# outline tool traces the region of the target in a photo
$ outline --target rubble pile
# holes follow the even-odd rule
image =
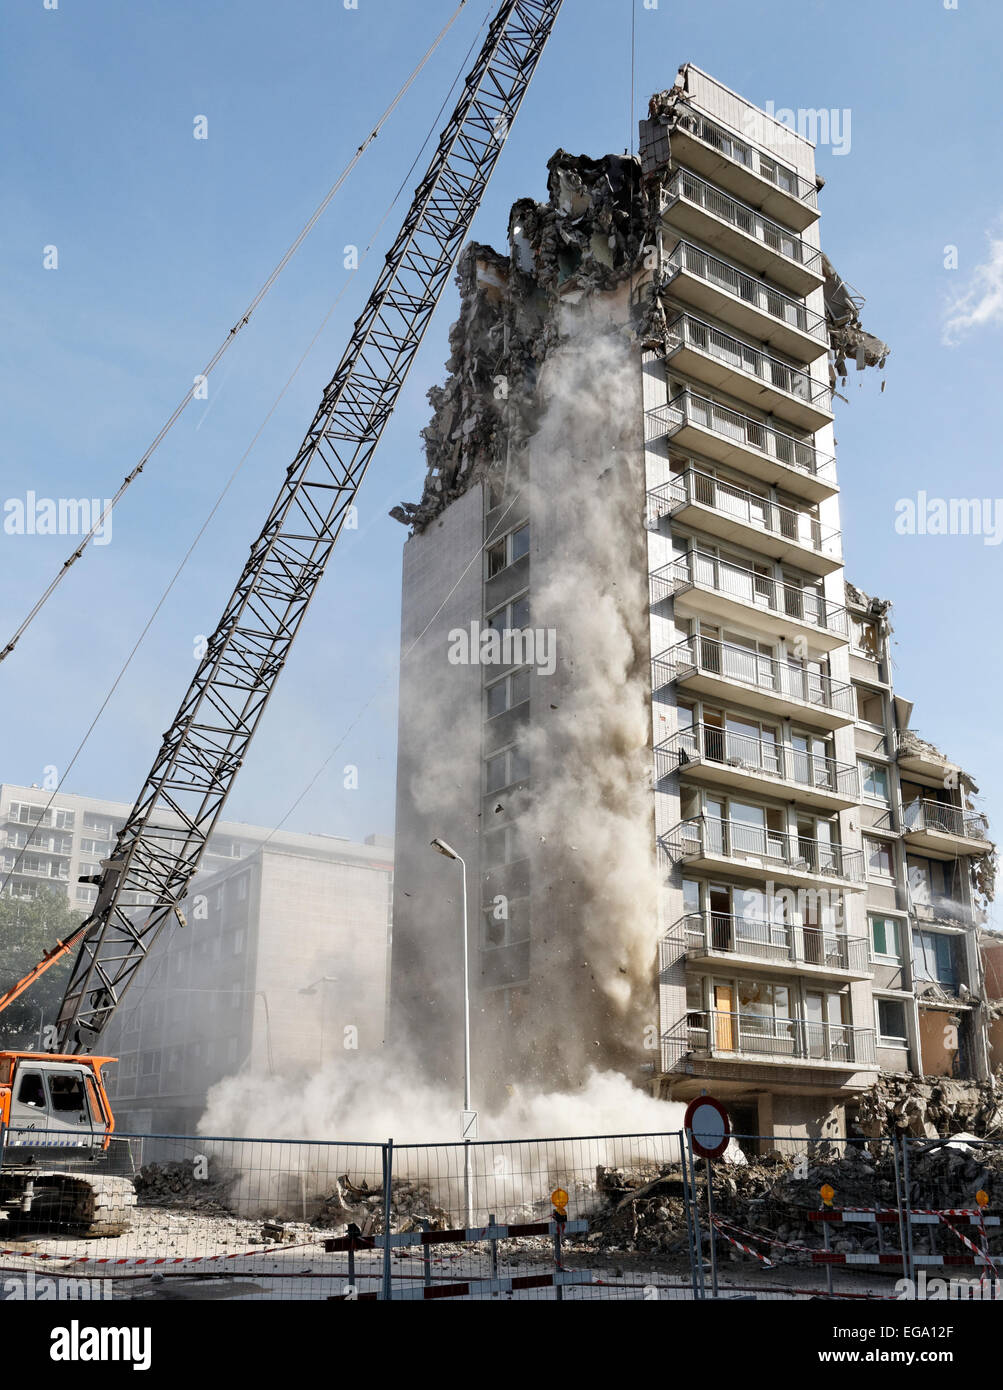
[[[365,1180],[357,1187],[346,1174],[335,1182],[334,1190],[326,1196],[313,1225],[326,1229],[356,1223],[364,1235],[381,1233],[384,1229],[384,1214],[385,1194],[382,1187],[370,1187]],[[391,1183],[391,1215],[392,1229],[404,1232],[424,1228],[438,1230],[450,1229],[452,1222],[450,1214],[435,1201],[428,1185],[401,1179]]]
[[[145,1206],[189,1208],[222,1214],[229,1213],[228,1194],[236,1179],[224,1178],[210,1170],[209,1178],[196,1177],[194,1159],[162,1163],[149,1163],[142,1166],[134,1178],[138,1201]]]
[[[825,1238],[820,1223],[809,1220],[806,1213],[821,1209],[821,1188],[832,1187],[834,1208],[896,1208],[896,1173],[890,1145],[826,1143],[813,1146],[832,1153],[814,1158],[769,1155],[743,1166],[714,1164],[714,1210],[743,1230],[769,1237],[756,1246],[775,1262],[798,1262],[798,1251],[824,1248]],[[677,1165],[664,1168],[657,1178],[642,1181],[639,1175],[619,1170],[599,1170],[596,1177],[609,1205],[591,1217],[587,1243],[598,1251],[687,1257],[688,1245],[682,1169]],[[959,1139],[910,1150],[910,1206],[925,1210],[972,1208],[979,1189],[988,1193],[990,1213],[1003,1206],[1003,1150],[980,1149]],[[831,1228],[830,1249],[842,1253],[866,1253],[880,1248],[877,1230],[865,1222]],[[941,1228],[916,1227],[912,1236],[916,1253],[961,1253]],[[703,1240],[707,1243],[705,1177],[698,1167],[697,1190]],[[989,1253],[1003,1254],[1003,1236],[990,1227]],[[897,1248],[898,1232],[886,1228],[884,1250]],[[735,1260],[748,1258],[732,1251]]]
[[[974,1134],[984,1138],[1003,1137],[1003,1081],[996,1076],[981,1082],[952,1080],[948,1078],[923,1078],[904,1073],[883,1073],[873,1086],[861,1095],[857,1111],[856,1129],[867,1138],[892,1137],[899,1134],[928,1139],[945,1138],[962,1133]]]

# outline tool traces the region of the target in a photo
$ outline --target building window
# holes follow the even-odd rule
[[[871,933],[872,957],[876,959],[893,960],[897,962],[901,960],[900,948],[899,925],[898,919],[872,915],[870,919]]]
[[[233,955],[239,955],[243,953],[245,934],[243,930],[238,930],[234,933],[233,940]]]
[[[888,780],[888,771],[885,766],[867,761],[861,759],[860,764],[861,783],[864,795],[881,801],[887,805],[889,801]]]
[[[852,635],[852,645],[856,651],[873,660],[877,660],[879,652],[878,628],[875,622],[851,615]]]
[[[497,610],[488,617],[488,627],[502,635],[507,630],[520,631],[528,627],[530,618],[528,594],[524,594]]]
[[[80,842],[81,853],[106,857],[109,855],[111,846],[109,841],[90,838],[82,838]]]
[[[237,897],[238,901],[246,901],[248,894],[248,875],[245,873],[238,878],[236,883],[237,889]]]
[[[858,719],[862,722],[884,729],[885,722],[884,715],[884,696],[879,692],[857,685],[856,690]]]
[[[529,777],[529,761],[527,756],[518,749],[513,747],[487,758],[485,766],[486,772],[485,789],[487,793],[492,793]]]
[[[957,989],[957,974],[954,963],[954,952],[951,938],[941,933],[917,930],[913,934],[913,968],[916,981],[935,981],[953,992]]]
[[[506,864],[514,862],[519,856],[518,835],[516,827],[510,826],[485,832],[482,838],[482,868],[486,871],[499,868]]]
[[[528,554],[529,548],[529,525],[526,523],[487,549],[487,578],[491,578],[519,559]]]
[[[868,877],[890,879],[894,877],[894,856],[892,844],[865,836],[863,840],[868,872]]]
[[[486,693],[486,702],[487,718],[492,718],[527,701],[530,693],[530,672],[528,667],[514,672],[489,686]]]
[[[875,1000],[878,1037],[879,1045],[903,1047],[907,1045],[907,1033],[904,1001],[880,998]]]

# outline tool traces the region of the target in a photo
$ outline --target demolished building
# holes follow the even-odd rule
[[[729,1104],[739,1133],[815,1135],[842,1132],[882,1073],[986,1083],[991,1069],[977,929],[992,888],[993,849],[969,779],[909,729],[911,705],[892,689],[888,608],[844,580],[832,397],[848,366],[883,368],[889,348],[861,325],[861,298],[838,275],[819,247],[818,189],[812,145],[689,64],[641,122],[640,158],[554,155],[548,165],[548,201],[514,204],[505,254],[475,243],[459,262],[460,304],[445,384],[432,390],[424,492],[391,513],[410,528],[404,559],[392,1031],[415,1043],[431,1074],[456,1080],[462,1058],[462,979],[456,931],[459,885],[427,849],[441,835],[470,866],[475,1085],[485,1100],[517,1085],[578,1088],[593,1068],[618,1069],[664,1098],[686,1100],[709,1088]]]

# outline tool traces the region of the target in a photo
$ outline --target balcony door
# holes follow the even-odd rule
[[[714,984],[715,1027],[714,1044],[717,1051],[735,1051],[735,1041],[733,1021],[733,1011],[734,997],[732,985]]]

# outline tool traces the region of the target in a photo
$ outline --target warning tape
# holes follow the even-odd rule
[[[727,1224],[732,1229],[749,1238],[758,1239],[766,1243],[773,1243],[769,1238],[742,1231],[739,1227],[732,1225],[716,1216],[712,1218],[716,1231],[739,1250],[756,1258],[767,1267],[774,1268],[774,1263],[769,1257],[746,1245],[729,1234],[724,1228]]]

